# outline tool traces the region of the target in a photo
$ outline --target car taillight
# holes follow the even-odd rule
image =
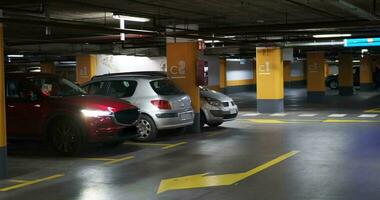
[[[159,109],[166,110],[171,110],[171,106],[169,102],[165,100],[151,100],[150,102]]]

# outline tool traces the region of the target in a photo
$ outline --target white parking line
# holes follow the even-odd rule
[[[276,117],[284,117],[288,115],[285,113],[274,113],[276,114],[272,114],[269,116]]]
[[[327,117],[334,118],[342,118],[347,116],[347,114],[332,114]]]
[[[246,117],[253,117],[261,115],[260,113],[246,113],[248,114],[244,114],[241,116]]]
[[[301,117],[314,117],[318,115],[319,114],[301,114],[297,116]]]
[[[358,117],[360,118],[375,118],[379,115],[377,114],[363,114]]]

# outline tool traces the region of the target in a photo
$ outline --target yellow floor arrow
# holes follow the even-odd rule
[[[172,190],[190,189],[197,188],[211,187],[220,186],[225,186],[232,185],[257,173],[266,169],[287,159],[299,153],[298,151],[292,151],[288,153],[280,156],[268,162],[246,172],[230,174],[220,175],[207,176],[208,173],[203,174],[199,174],[169,179],[165,179],[161,181],[157,194]]]

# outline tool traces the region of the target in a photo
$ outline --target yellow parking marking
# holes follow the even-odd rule
[[[31,180],[10,180],[10,182],[19,183],[19,184],[14,185],[6,187],[0,188],[0,192],[5,192],[21,188],[28,186],[34,185],[39,183],[55,179],[59,178],[64,176],[64,174],[56,174],[51,176],[39,179]]]
[[[374,108],[376,109],[371,109],[364,112],[366,113],[380,113],[380,108]]]
[[[207,137],[212,137],[217,136],[222,134],[224,133],[218,132],[214,132],[207,134]]]
[[[298,151],[293,151],[282,155],[274,159],[259,166],[244,172],[228,174],[214,175],[209,175],[209,173],[198,174],[161,180],[157,193],[158,194],[168,191],[190,189],[201,188],[221,186],[229,186],[235,184],[256,174],[275,165],[280,163],[285,160],[294,156],[300,152]]]
[[[187,144],[187,142],[182,142],[178,143],[166,146],[161,149],[166,149],[164,150],[174,148],[181,145]]]
[[[187,142],[182,142],[173,144],[155,143],[141,143],[125,142],[127,143],[123,143],[128,145],[145,146],[161,146],[161,149],[166,150],[166,149],[170,149],[181,145],[187,144]]]
[[[84,158],[88,160],[100,161],[104,161],[105,166],[106,165],[110,165],[122,162],[128,160],[134,159],[136,157],[132,156],[125,156],[127,157],[117,158]]]

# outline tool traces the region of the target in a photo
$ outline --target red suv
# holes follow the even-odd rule
[[[38,139],[47,139],[54,148],[60,153],[66,155],[72,155],[77,153],[88,143],[103,143],[111,145],[115,145],[120,144],[127,139],[137,135],[136,124],[140,114],[139,109],[132,105],[123,101],[116,99],[97,96],[87,96],[83,90],[69,81],[50,74],[36,73],[7,73],[6,78],[7,136],[11,139],[29,138]]]

